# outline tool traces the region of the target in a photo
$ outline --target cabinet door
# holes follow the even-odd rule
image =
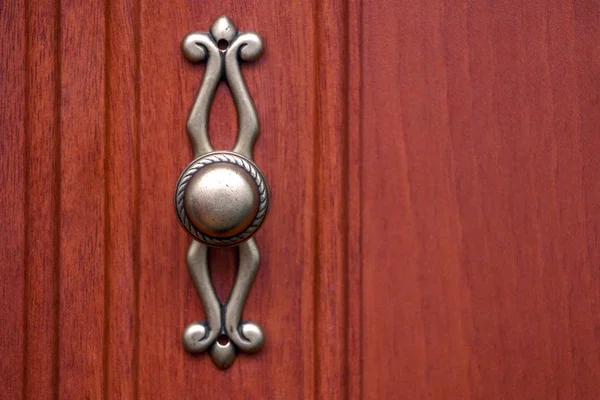
[[[1,185],[0,262],[0,398],[84,398],[413,399],[600,398],[600,245],[600,135],[600,10],[595,1],[311,1],[59,0],[14,0],[0,6],[2,60],[0,66]],[[269,215],[256,237],[261,250],[261,265],[244,310],[244,318],[258,321],[266,331],[266,345],[258,354],[240,356],[226,372],[216,369],[207,355],[189,356],[180,345],[184,325],[205,315],[184,263],[189,237],[178,224],[172,202],[176,180],[193,155],[184,124],[205,68],[185,62],[178,45],[191,30],[206,30],[221,13],[229,16],[241,30],[259,31],[267,45],[261,60],[241,67],[262,124],[254,155],[272,189]],[[236,112],[226,85],[220,85],[211,111],[210,136],[216,149],[231,148],[237,131]],[[211,276],[222,299],[228,296],[237,265],[235,249],[210,251]]]

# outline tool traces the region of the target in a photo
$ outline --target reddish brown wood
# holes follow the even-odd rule
[[[27,22],[25,61],[27,113],[25,117],[27,149],[28,153],[26,169],[27,173],[25,202],[27,209],[26,217],[27,237],[26,263],[24,270],[26,279],[25,300],[26,311],[25,342],[25,361],[24,394],[25,398],[54,397],[57,393],[58,310],[59,236],[59,183],[60,134],[58,120],[60,116],[57,98],[60,88],[58,65],[59,58],[57,5],[55,1],[36,1],[29,3],[24,15]]]
[[[346,188],[344,192],[346,204],[347,234],[346,250],[347,254],[347,272],[345,277],[347,286],[345,295],[347,303],[346,342],[347,347],[346,394],[348,399],[360,399],[364,397],[362,391],[362,335],[363,331],[362,312],[362,294],[361,290],[362,278],[362,225],[361,216],[362,184],[361,180],[362,150],[361,125],[362,115],[362,80],[361,73],[363,44],[362,39],[362,0],[348,1],[346,50],[347,64],[346,103],[347,155],[347,175]]]
[[[212,2],[129,0],[85,2],[37,0],[0,7],[3,34],[0,91],[2,223],[0,262],[4,284],[0,285],[0,385],[3,398],[196,398],[356,398],[598,398],[599,394],[600,252],[597,245],[600,229],[599,138],[600,38],[597,8],[591,1],[401,2],[340,1],[279,3],[274,1]],[[184,263],[189,239],[178,225],[171,206],[174,183],[192,155],[184,124],[205,67],[189,65],[180,55],[179,42],[188,31],[207,28],[220,12],[229,15],[242,30],[255,29],[265,38],[266,50],[260,61],[242,67],[262,124],[255,157],[271,185],[271,213],[258,235],[262,264],[243,316],[261,323],[267,334],[267,346],[257,355],[241,356],[227,372],[216,370],[207,356],[190,357],[181,347],[181,331],[187,323],[204,315]],[[230,148],[236,137],[235,108],[225,85],[217,93],[210,123],[211,138],[216,148]],[[233,251],[210,251],[213,280],[223,297],[229,292],[237,260]]]
[[[315,136],[314,149],[316,160],[314,167],[316,187],[315,209],[316,215],[315,278],[313,290],[315,297],[315,366],[316,398],[338,399],[348,397],[348,308],[348,251],[347,247],[348,233],[348,204],[346,197],[349,176],[348,151],[348,41],[348,25],[347,4],[342,1],[319,1],[315,18],[316,30],[314,49],[318,73],[314,89],[317,111],[314,127]]]
[[[185,119],[181,118],[183,104],[179,78],[184,65],[180,55],[178,39],[171,31],[181,26],[183,14],[180,10],[186,6],[181,2],[166,3],[158,1],[146,1],[141,4],[139,73],[140,85],[140,244],[139,311],[139,394],[141,398],[184,397],[186,389],[183,384],[185,374],[183,362],[185,354],[181,348],[181,331],[185,324],[182,306],[187,293],[187,278],[185,268],[185,249],[187,239],[171,218],[173,214],[173,186],[181,169],[190,157],[190,150],[184,133]],[[192,307],[198,304],[191,295],[189,303]]]
[[[597,171],[599,70],[597,6],[590,2],[472,2],[458,5],[454,2],[417,2],[406,4],[386,0],[377,7],[364,6],[362,43],[370,50],[363,53],[362,161],[363,342],[363,393],[374,398],[596,398],[600,395],[597,327],[600,321],[597,234],[600,224]]]
[[[108,159],[105,168],[106,179],[105,194],[109,200],[107,211],[106,254],[107,258],[105,304],[107,314],[104,329],[106,345],[104,356],[105,380],[105,394],[110,398],[138,398],[138,342],[139,322],[137,314],[139,284],[139,226],[140,222],[139,205],[139,108],[140,104],[138,75],[139,65],[139,2],[131,0],[106,2],[106,28],[107,34],[105,70],[107,87],[105,110],[107,114],[107,139],[106,155]]]
[[[99,398],[103,392],[105,374],[104,367],[106,339],[105,331],[107,324],[105,303],[109,300],[105,291],[105,271],[108,261],[106,255],[108,249],[106,215],[109,207],[106,180],[106,159],[105,80],[104,66],[105,60],[105,9],[103,1],[85,2],[62,0],[60,6],[60,42],[59,49],[61,82],[60,95],[60,195],[59,354],[58,368],[60,397],[69,398],[79,397]]]
[[[26,154],[25,129],[25,92],[24,55],[26,45],[24,35],[25,29],[24,4],[21,0],[0,6],[0,30],[2,34],[0,45],[2,57],[0,61],[0,125],[1,129],[0,150],[0,208],[3,214],[0,224],[0,242],[2,246],[0,253],[0,270],[2,274],[0,289],[0,365],[0,388],[6,398],[18,398],[22,393],[23,389],[25,342],[22,332],[24,327],[24,289],[25,241],[27,229],[25,225],[25,218],[27,210],[25,206]]]

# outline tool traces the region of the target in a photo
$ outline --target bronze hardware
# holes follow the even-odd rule
[[[264,335],[258,323],[241,321],[242,309],[259,266],[259,250],[253,235],[262,224],[267,212],[269,200],[268,188],[264,176],[252,159],[252,148],[259,129],[258,117],[240,70],[240,60],[253,61],[259,58],[263,49],[262,39],[254,32],[239,33],[231,20],[224,15],[215,20],[209,32],[192,32],[183,39],[182,50],[186,59],[194,63],[207,61],[206,72],[187,121],[187,129],[193,145],[194,159],[184,170],[177,183],[175,193],[175,210],[180,223],[193,238],[187,257],[188,268],[198,292],[206,314],[206,321],[193,322],[184,329],[183,344],[186,350],[192,353],[208,351],[214,363],[220,368],[227,368],[233,363],[237,351],[257,352],[264,344]],[[214,151],[208,136],[208,116],[215,91],[221,80],[227,80],[237,109],[239,127],[237,141],[232,151]],[[207,261],[207,246],[239,246],[240,263],[235,283],[228,299],[223,304],[219,299],[211,282]],[[227,336],[227,341],[224,345],[218,341],[219,336]]]

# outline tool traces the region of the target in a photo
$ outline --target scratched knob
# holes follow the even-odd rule
[[[175,194],[175,205],[180,223],[196,240],[211,246],[234,246],[250,238],[262,224],[268,207],[268,190],[263,174],[253,162],[237,153],[223,151],[207,153],[196,159],[185,168],[178,181]]]

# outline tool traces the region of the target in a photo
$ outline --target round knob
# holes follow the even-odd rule
[[[226,238],[242,233],[251,223],[258,209],[259,199],[257,187],[254,181],[248,172],[236,165],[228,163],[213,163],[197,171],[191,179],[185,192],[184,205],[188,217],[193,225],[202,232],[213,237]]]
[[[265,179],[258,167],[250,160],[236,153],[222,151],[209,153],[198,158],[188,165],[181,175],[177,184],[175,195],[175,207],[181,224],[197,240],[211,246],[231,246],[236,245],[251,237],[263,222],[268,206],[268,191]]]

